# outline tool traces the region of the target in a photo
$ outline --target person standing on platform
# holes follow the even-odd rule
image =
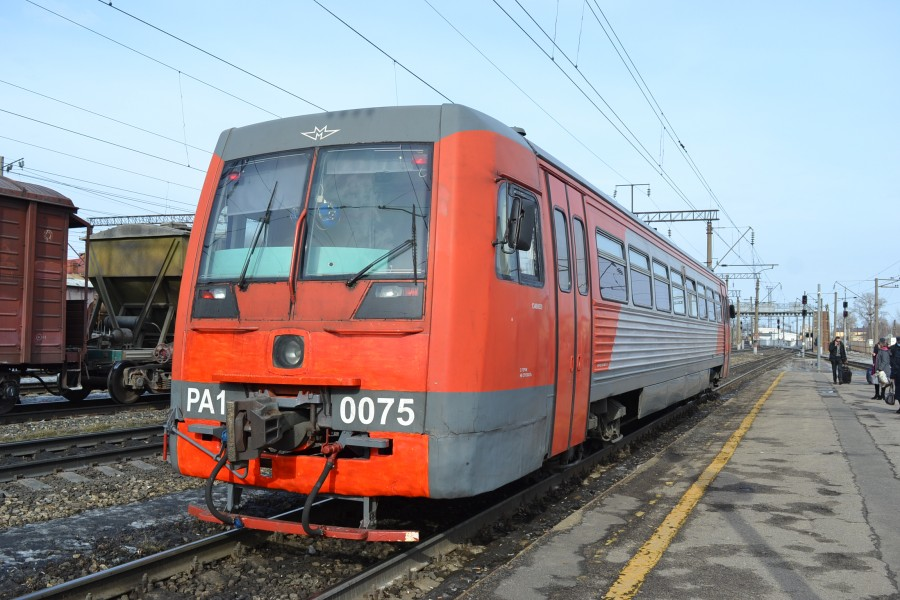
[[[900,337],[897,337],[894,345],[889,348],[891,373],[894,384],[894,393],[896,394],[899,389],[900,391]],[[898,408],[897,413],[900,414],[900,408]]]
[[[891,374],[890,353],[886,341],[884,337],[880,338],[875,351],[875,357],[873,369],[873,374],[877,377],[878,371],[883,371],[890,380]],[[875,382],[876,394],[872,399],[884,399],[885,386],[876,380]]]
[[[846,361],[847,359],[846,351],[843,345],[840,337],[835,337],[833,341],[829,344],[829,359],[832,365],[833,379],[834,383],[838,384],[842,384],[843,382],[841,374],[842,366]]]

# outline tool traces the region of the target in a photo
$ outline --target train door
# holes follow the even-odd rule
[[[557,353],[554,419],[551,443],[551,455],[557,455],[584,441],[586,433],[590,376],[590,306],[587,269],[583,198],[579,193],[548,172],[547,183],[552,210],[553,248],[556,267],[557,321]]]

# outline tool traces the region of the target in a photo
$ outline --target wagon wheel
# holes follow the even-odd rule
[[[0,415],[8,413],[17,403],[19,399],[19,391],[18,384],[15,380],[4,379],[0,381]]]
[[[109,373],[107,381],[108,392],[115,401],[124,404],[134,404],[139,398],[142,393],[126,387],[124,380],[124,372],[126,368],[133,365],[125,361],[119,361],[114,364]]]
[[[8,398],[4,396],[0,395],[0,415],[8,413],[15,406],[17,402],[17,398]]]

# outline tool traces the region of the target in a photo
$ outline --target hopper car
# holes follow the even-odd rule
[[[181,276],[190,228],[182,223],[161,224],[124,224],[92,234],[89,241],[89,277],[97,297],[89,317],[90,327],[85,356],[82,366],[83,396],[93,389],[107,389],[112,398],[123,404],[135,403],[143,392],[168,393],[171,385],[171,365],[175,318]]]
[[[183,475],[207,479],[207,507],[191,506],[189,512],[203,519],[310,535],[372,540],[411,539],[410,533],[378,530],[372,503],[383,497],[465,498],[493,490],[555,461],[575,460],[586,444],[616,442],[624,426],[712,388],[728,372],[730,315],[725,282],[518,131],[472,108],[451,105],[359,109],[288,118],[226,130],[219,139],[203,187],[187,252],[176,320],[170,417],[166,427],[166,459]],[[244,487],[287,490],[306,497],[302,523],[260,521],[235,514]],[[321,496],[362,499],[363,518],[358,528],[313,523],[310,507]],[[210,489],[217,479],[229,485],[226,507],[215,506]]]

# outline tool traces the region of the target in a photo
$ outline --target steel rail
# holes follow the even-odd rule
[[[106,462],[114,462],[122,458],[148,456],[161,452],[163,444],[163,430],[161,425],[156,425],[129,429],[122,429],[71,436],[38,439],[0,444],[0,458],[7,459],[11,457],[20,459],[14,462],[0,465],[0,482],[12,481],[20,477],[34,477],[52,474],[60,470],[80,468]],[[84,449],[102,447],[102,448],[66,456],[58,454],[75,448]],[[29,460],[23,457],[56,454],[52,457]],[[130,442],[142,442],[146,442],[138,445],[124,445]],[[112,444],[119,445],[113,449]]]

